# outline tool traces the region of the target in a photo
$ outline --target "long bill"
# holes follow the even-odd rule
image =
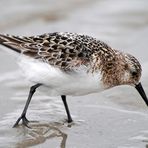
[[[139,85],[138,83],[135,87],[143,99],[147,106],[148,106],[148,99],[142,86],[140,82]]]

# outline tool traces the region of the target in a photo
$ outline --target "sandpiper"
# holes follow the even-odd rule
[[[17,36],[0,34],[0,44],[5,46],[17,53],[16,56],[19,57],[18,63],[23,72],[23,73],[26,78],[34,83],[34,85],[30,87],[29,95],[23,111],[21,115],[18,119],[14,125],[15,128],[19,123],[21,119],[23,125],[27,126],[29,121],[26,117],[26,113],[30,102],[33,95],[38,87],[43,87],[47,88],[51,95],[61,96],[65,107],[68,119],[68,122],[72,122],[72,120],[66,99],[67,95],[75,96],[80,95],[86,95],[92,93],[96,93],[106,89],[121,85],[127,85],[134,86],[140,94],[147,105],[148,105],[148,100],[143,88],[140,82],[141,72],[142,71],[141,66],[137,59],[133,56],[114,49],[110,47],[105,43],[90,36],[73,33],[54,32],[56,33],[47,33],[42,35],[26,37],[24,36]]]

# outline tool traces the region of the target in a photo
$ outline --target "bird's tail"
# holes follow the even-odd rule
[[[5,34],[0,34],[0,44],[6,47],[7,47],[12,50],[18,53],[21,53],[22,52],[21,49],[20,45],[22,44],[22,40],[16,36],[14,36],[6,34],[4,35]]]

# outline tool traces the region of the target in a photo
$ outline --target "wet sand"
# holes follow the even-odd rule
[[[148,148],[148,110],[143,101],[135,89],[127,86],[122,86],[111,89],[98,94],[94,94],[81,97],[68,97],[69,106],[74,120],[74,124],[68,125],[66,122],[66,114],[60,97],[50,97],[37,91],[31,102],[27,115],[28,119],[33,120],[30,125],[30,129],[24,127],[20,125],[18,128],[11,128],[21,113],[31,84],[22,78],[19,70],[14,58],[0,47],[0,84],[0,94],[0,148],[23,148],[28,147],[45,148],[49,147],[56,148]],[[36,1],[36,8],[33,7],[34,3],[16,0],[10,5],[14,6],[6,11],[5,7],[8,2],[2,0],[0,6],[3,13],[0,14],[0,32],[21,35],[26,35],[41,34],[47,32],[61,31],[63,32],[67,31],[88,34],[106,42],[113,47],[135,55],[141,61],[143,68],[143,73],[142,82],[148,96],[148,56],[147,46],[148,24],[148,1],[146,0],[141,1],[137,0],[131,1],[127,0],[123,1],[112,0],[96,1],[65,1],[56,4],[55,1],[45,2],[41,5],[40,1]]]

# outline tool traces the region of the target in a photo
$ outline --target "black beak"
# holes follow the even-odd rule
[[[145,102],[148,107],[148,99],[142,86],[140,82],[139,85],[138,83],[135,87]]]

